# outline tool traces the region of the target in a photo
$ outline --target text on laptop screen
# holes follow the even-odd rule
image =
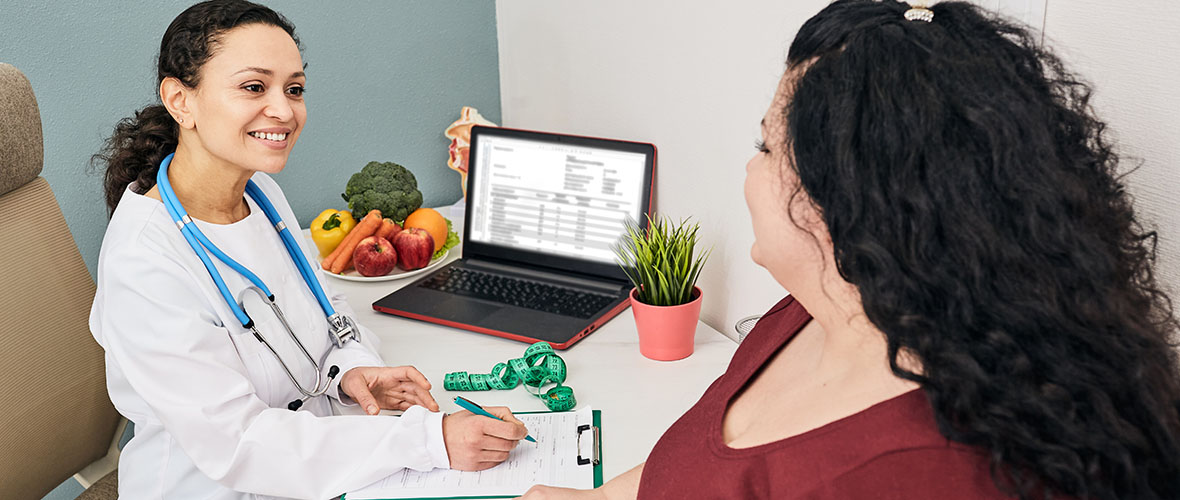
[[[576,257],[604,263],[615,263],[613,248],[625,232],[624,222],[629,217],[637,221],[645,211],[641,204],[646,156],[642,154],[564,144],[499,137],[488,134],[480,137],[477,147],[472,192],[473,217],[470,229],[470,239],[480,243],[532,250],[568,257]]]

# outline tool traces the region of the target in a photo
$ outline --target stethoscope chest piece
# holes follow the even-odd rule
[[[329,335],[335,347],[341,348],[350,340],[360,341],[360,333],[358,327],[351,318],[340,313],[336,313],[328,317],[329,329]]]

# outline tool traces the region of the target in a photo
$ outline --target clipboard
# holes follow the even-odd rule
[[[592,456],[585,457],[579,452],[576,458],[578,465],[593,465],[594,488],[602,486],[603,482],[601,442],[601,410],[591,410],[592,416],[592,426],[584,424],[576,428],[578,444],[581,450],[580,442],[584,439],[591,439]],[[533,412],[515,412],[512,414],[530,414],[555,413],[544,411],[537,411]],[[518,495],[513,496],[485,497],[458,497],[461,498],[513,498]],[[445,499],[432,499],[436,500],[447,500]]]
[[[578,467],[592,467],[593,479],[593,487],[600,487],[603,483],[601,441],[602,437],[601,410],[591,410],[591,424],[576,425],[574,429],[576,442],[575,449],[577,453],[575,461]],[[382,500],[401,500],[405,499],[426,500],[446,500],[457,499],[461,500],[497,498],[512,498],[522,495],[525,491],[520,491],[513,494],[489,494],[485,495],[475,494],[468,495],[464,494],[444,496],[436,496],[432,495],[418,496],[382,497]],[[518,415],[555,414],[559,412],[534,411],[536,412],[518,412],[513,414]],[[342,500],[354,500],[358,498],[350,492],[338,497]],[[589,447],[589,453],[583,454],[584,445]],[[363,498],[373,498],[367,494]],[[572,412],[560,412],[562,414],[569,414]]]

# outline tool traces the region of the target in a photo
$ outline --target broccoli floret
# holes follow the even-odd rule
[[[400,165],[392,162],[374,162],[366,164],[361,171],[352,175],[342,196],[358,220],[373,209],[380,210],[383,216],[400,223],[411,213],[421,207],[423,200],[422,194],[417,188],[417,182],[412,172]]]

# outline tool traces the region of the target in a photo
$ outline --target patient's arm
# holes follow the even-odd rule
[[[537,485],[533,487],[520,498],[524,500],[546,500],[557,499],[580,500],[632,500],[636,498],[644,463],[641,464],[609,481],[602,486],[593,490],[578,490]]]

